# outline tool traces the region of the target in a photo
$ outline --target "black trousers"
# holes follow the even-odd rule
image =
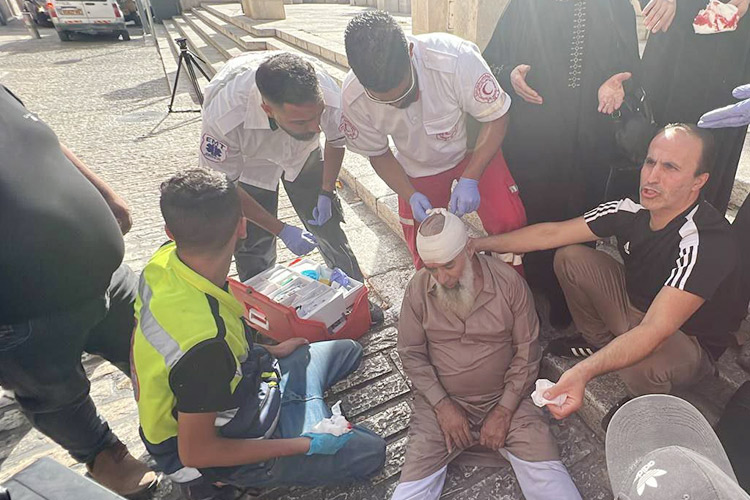
[[[331,268],[338,267],[351,277],[359,281],[363,280],[361,269],[349,245],[348,240],[341,226],[344,219],[339,199],[334,200],[332,218],[321,226],[310,225],[307,221],[313,219],[313,211],[316,206],[322,183],[323,167],[320,150],[316,150],[310,155],[298,177],[293,182],[282,180],[292,205],[305,228],[315,236],[326,265]],[[244,281],[256,275],[275,264],[276,260],[276,243],[274,235],[252,223],[248,222],[246,239],[240,243],[235,253],[235,260],[240,279]],[[277,216],[278,210],[278,188],[274,191],[264,189],[240,182],[242,188],[272,215]]]
[[[1,326],[2,334],[11,340],[0,353],[0,386],[13,391],[22,411],[34,427],[67,450],[75,460],[86,463],[91,462],[101,450],[115,442],[116,438],[97,410],[89,395],[90,383],[81,364],[82,352],[100,355],[129,376],[130,339],[135,325],[134,308],[138,279],[131,269],[124,264],[113,273],[109,288],[105,294],[62,312],[50,314],[20,323]]]

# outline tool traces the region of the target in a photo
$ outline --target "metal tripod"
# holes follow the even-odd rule
[[[180,73],[184,63],[190,81],[200,104],[203,105],[203,94],[198,83],[195,68],[210,82],[210,78],[205,71],[195,60],[196,59],[204,64],[208,64],[203,59],[189,51],[187,47],[187,42],[186,38],[178,38],[174,40],[178,44],[180,51],[178,62],[178,66],[172,91],[171,98],[168,108],[169,113],[173,112],[173,104],[175,99]]]

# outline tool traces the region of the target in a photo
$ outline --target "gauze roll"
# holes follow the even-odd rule
[[[431,209],[427,211],[428,217],[422,224],[430,220],[430,217],[437,214],[443,215],[445,219],[443,229],[440,233],[430,236],[424,236],[418,229],[417,233],[416,244],[419,255],[424,262],[431,264],[445,264],[451,261],[458,256],[465,247],[468,241],[468,234],[465,225],[460,218],[443,208]]]

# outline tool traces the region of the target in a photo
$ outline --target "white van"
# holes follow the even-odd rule
[[[130,36],[125,26],[125,20],[116,0],[50,0],[48,7],[50,17],[59,36],[62,41],[69,41],[72,32],[92,34],[99,33],[109,33],[121,36],[123,40],[129,40]]]

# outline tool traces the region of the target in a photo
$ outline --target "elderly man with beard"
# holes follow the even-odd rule
[[[538,341],[539,324],[530,290],[518,273],[497,258],[471,254],[467,249],[467,230],[459,218],[443,209],[432,211],[419,228],[416,240],[417,249],[425,265],[410,281],[404,298],[399,324],[398,352],[416,391],[405,464],[393,500],[438,499],[442,491],[448,463],[458,458],[461,463],[494,467],[510,462],[526,499],[581,499],[579,494],[559,456],[557,446],[541,410],[527,397],[538,374],[541,352]]]

